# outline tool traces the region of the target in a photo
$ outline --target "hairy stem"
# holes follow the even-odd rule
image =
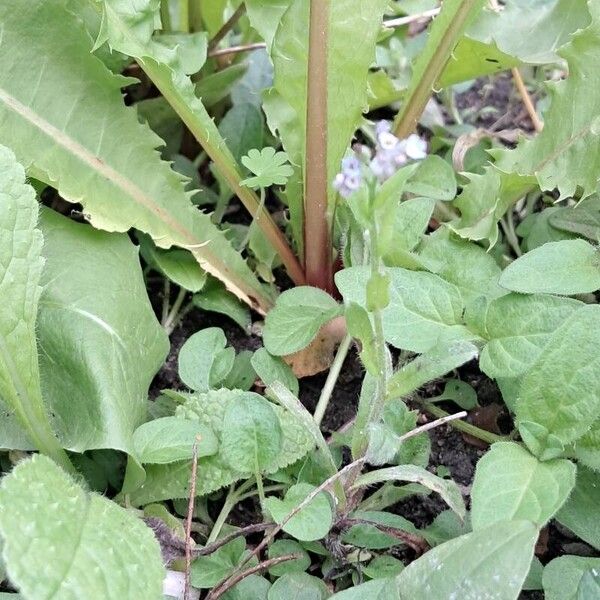
[[[169,0],[161,0],[160,5],[160,14],[162,29],[163,32],[168,32],[172,31],[171,20],[169,10]]]
[[[328,103],[327,83],[328,61],[327,44],[328,36],[329,0],[311,0],[310,4],[307,97],[305,164],[304,185],[305,194],[304,207],[304,232],[305,268],[307,284],[331,292],[333,288],[331,238],[328,208],[328,185],[327,162],[328,136],[327,125]]]
[[[352,342],[352,336],[346,335],[342,341],[338,349],[335,357],[328,374],[327,379],[322,389],[314,414],[314,419],[317,425],[320,425],[326,411],[345,359]]]

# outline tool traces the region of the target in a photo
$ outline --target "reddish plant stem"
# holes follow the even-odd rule
[[[328,209],[328,193],[327,152],[328,142],[327,119],[328,110],[327,75],[327,50],[329,7],[329,0],[310,0],[308,73],[307,80],[307,109],[304,189],[305,193],[304,208],[305,271],[307,284],[317,287],[329,292],[333,291],[331,236]]]

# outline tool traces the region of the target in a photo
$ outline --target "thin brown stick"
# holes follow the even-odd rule
[[[511,69],[512,76],[523,103],[535,130],[538,133],[542,131],[544,125],[538,115],[530,95],[526,87],[521,74],[518,68],[516,67]]]
[[[184,593],[184,600],[189,600],[190,594],[190,574],[192,555],[191,542],[192,544],[191,534],[193,515],[194,511],[196,487],[198,456],[197,444],[200,440],[198,435],[197,440],[193,445],[192,464],[192,468],[190,486],[190,492],[186,517],[185,540],[185,570]]]
[[[245,14],[246,10],[245,4],[242,2],[240,5],[232,15],[223,25],[209,42],[208,47],[208,51],[214,50],[217,46],[227,34],[235,25],[244,14]]]
[[[419,13],[385,21],[384,20],[383,26],[390,28],[395,28],[410,24],[414,22],[430,19],[438,15],[441,10],[441,7],[437,7],[439,8],[432,9]]]
[[[217,49],[208,52],[208,57],[210,58],[226,56],[239,53],[253,51],[253,50],[262,49],[266,48],[266,43],[262,42],[258,42],[242,45],[232,46],[227,48]]]
[[[236,538],[268,529],[275,526],[273,523],[259,523],[244,527],[231,533],[208,545],[203,548],[193,550],[194,556],[204,556],[212,553]]]
[[[280,556],[266,560],[244,571],[239,573],[228,581],[224,582],[216,587],[207,595],[206,600],[216,600],[219,598],[235,585],[248,576],[260,572],[267,570],[281,563],[301,558],[301,554],[295,553]]]

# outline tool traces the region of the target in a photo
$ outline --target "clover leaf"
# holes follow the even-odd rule
[[[281,151],[277,152],[271,147],[266,147],[261,150],[253,149],[249,151],[247,155],[241,158],[243,165],[249,169],[255,176],[243,180],[241,184],[255,189],[268,187],[274,184],[284,185],[293,172],[292,168],[288,163],[289,158],[286,152]]]

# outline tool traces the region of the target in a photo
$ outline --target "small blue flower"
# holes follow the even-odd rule
[[[408,163],[409,160],[420,160],[426,157],[427,153],[427,142],[415,134],[410,135],[406,140],[399,140],[391,131],[391,124],[387,121],[381,121],[376,124],[376,130],[377,144],[375,154],[370,164],[370,168],[379,181],[382,182],[389,178],[401,167]]]
[[[361,168],[361,164],[358,158],[354,156],[343,158],[341,172],[337,174],[333,182],[333,186],[343,198],[347,198],[359,188],[363,180]]]

